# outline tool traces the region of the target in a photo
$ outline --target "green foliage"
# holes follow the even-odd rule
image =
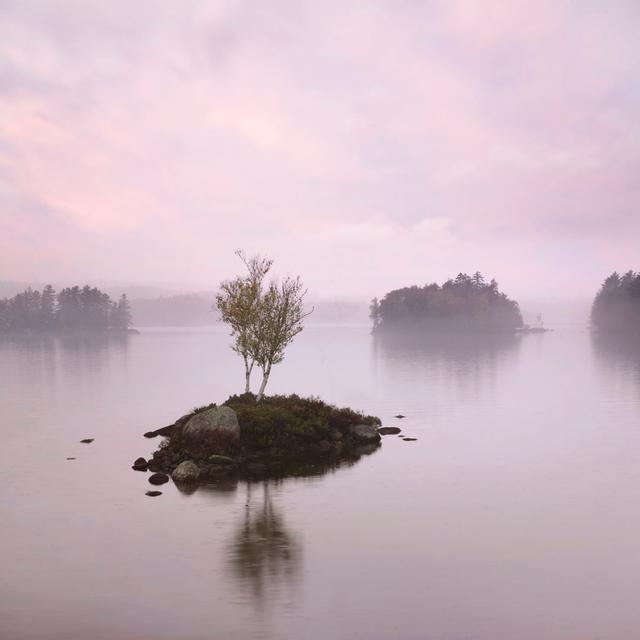
[[[247,270],[246,274],[221,283],[216,300],[216,305],[222,320],[230,326],[234,342],[232,347],[243,359],[245,370],[245,393],[250,392],[250,379],[253,368],[256,364],[262,371],[263,377],[257,397],[258,402],[262,399],[273,365],[282,362],[286,348],[303,329],[303,320],[310,313],[305,313],[303,303],[306,291],[300,278],[286,278],[279,282],[271,281],[265,289],[264,281],[272,266],[272,260],[258,256],[247,258],[242,251],[237,251]]]
[[[326,434],[332,429],[344,430],[349,426],[363,423],[377,426],[381,424],[378,418],[364,415],[347,408],[340,409],[325,403],[318,398],[303,398],[295,394],[287,396],[281,395],[265,396],[259,404],[253,394],[245,394],[238,396],[231,396],[224,404],[234,409],[237,413],[241,431],[241,446],[252,449],[274,447],[285,449],[296,448],[296,444]]]
[[[472,276],[461,273],[454,279],[447,280],[442,286],[435,283],[428,284],[423,287],[413,286],[395,290],[386,294],[382,300],[374,299],[370,308],[371,316],[375,328],[384,329],[413,328],[443,331],[512,331],[522,326],[522,319],[518,304],[499,291],[497,282],[493,280],[487,284],[481,273],[477,272]]]
[[[629,271],[621,276],[615,272],[607,277],[595,297],[591,312],[591,320],[594,326],[600,330],[615,333],[640,333],[640,273]]]

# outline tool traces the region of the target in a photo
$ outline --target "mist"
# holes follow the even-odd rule
[[[273,0],[265,3],[242,0],[0,0],[0,460],[4,474],[0,490],[0,638],[15,640],[308,640],[630,640],[638,637],[640,469],[640,181],[640,4],[635,0]]]
[[[5,3],[1,6],[0,48],[3,70],[0,80],[0,277],[4,280],[142,284],[189,291],[209,290],[235,269],[234,249],[273,255],[282,273],[299,273],[315,296],[370,299],[394,288],[454,277],[459,272],[490,274],[515,297],[591,297],[606,275],[631,268],[636,257],[639,141],[637,131],[638,8],[635,2],[593,3],[579,7],[567,2],[461,2],[343,3],[283,2],[265,8],[230,0],[185,4],[171,0],[128,5],[113,2]]]

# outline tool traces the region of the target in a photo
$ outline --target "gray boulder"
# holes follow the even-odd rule
[[[214,441],[221,436],[228,438],[238,439],[240,434],[240,429],[236,413],[232,408],[223,405],[219,407],[213,407],[192,416],[183,428],[183,433],[184,437],[190,440],[203,442]]]
[[[349,432],[351,436],[357,439],[365,442],[372,441],[376,441],[380,440],[380,436],[375,426],[363,424],[359,424],[357,425],[353,425],[349,427]]]
[[[197,481],[200,475],[200,469],[194,462],[187,460],[179,464],[173,471],[171,475],[174,481],[185,483]]]

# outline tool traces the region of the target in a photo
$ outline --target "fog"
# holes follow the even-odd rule
[[[325,640],[627,640],[640,637],[637,597],[640,587],[640,280],[638,257],[640,182],[640,4],[635,0],[323,0],[0,1],[0,458],[1,640],[51,640]]]
[[[27,282],[151,285],[184,293],[209,290],[238,268],[233,251],[238,248],[273,256],[278,272],[300,274],[316,297],[369,299],[397,287],[434,281],[480,270],[514,297],[591,297],[606,275],[632,267],[637,255],[639,140],[637,126],[638,4],[631,1],[576,3],[555,1],[495,3],[472,0],[448,2],[288,2],[264,5],[226,0],[186,4],[178,0],[80,3],[64,0],[54,3],[4,2],[0,7],[0,279]]]

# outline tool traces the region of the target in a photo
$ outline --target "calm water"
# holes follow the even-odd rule
[[[229,350],[225,330],[155,330],[122,339],[95,341],[26,339],[0,342],[0,410],[2,435],[0,637],[9,639],[210,640],[235,638],[413,640],[629,640],[640,635],[640,351],[596,341],[578,326],[490,345],[418,345],[399,340],[374,340],[366,327],[308,327],[273,376],[270,391],[313,394],[381,416],[386,425],[396,424],[394,413],[406,414],[401,426],[418,441],[410,443],[388,435],[381,451],[321,477],[203,488],[187,496],[168,483],[159,498],[146,497],[147,477],[128,468],[135,457],[150,454],[159,441],[141,438],[143,431],[168,424],[192,406],[223,399],[242,386],[241,364]],[[95,437],[92,445],[78,444],[83,437]]]

